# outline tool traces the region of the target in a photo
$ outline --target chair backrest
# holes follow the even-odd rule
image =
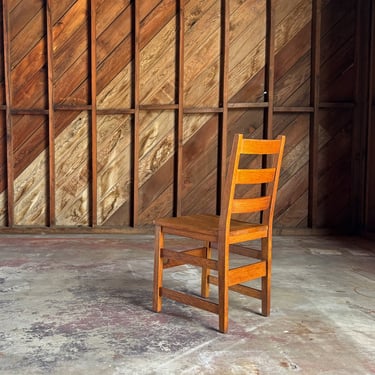
[[[261,222],[268,225],[272,232],[272,225],[282,159],[285,143],[285,136],[280,136],[276,139],[272,140],[264,139],[244,139],[242,134],[235,134],[224,186],[220,218],[220,227],[224,230],[228,230],[230,221],[233,215],[238,214],[244,214],[259,213]],[[246,154],[258,159],[258,167],[254,167],[250,159],[245,163],[241,163],[241,160]],[[244,186],[247,190],[251,189],[256,196],[246,197],[246,194],[238,193],[242,186],[242,192]]]

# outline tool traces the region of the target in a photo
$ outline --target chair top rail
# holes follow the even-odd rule
[[[244,139],[240,135],[241,143],[240,154],[254,154],[263,155],[278,154],[280,150],[282,137],[283,139],[286,136],[280,136],[279,138],[271,140],[265,139]]]

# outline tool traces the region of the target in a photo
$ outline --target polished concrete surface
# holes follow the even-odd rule
[[[234,293],[230,293],[229,333],[225,335],[217,332],[217,316],[206,312],[165,300],[162,313],[152,313],[153,235],[124,235],[59,235],[22,236],[2,235],[0,243],[0,374],[133,374],[253,374],[264,375],[285,374],[332,375],[375,374],[375,243],[364,239],[348,237],[274,237],[272,313],[268,319],[259,315],[260,302]],[[165,275],[165,283],[198,291],[198,270],[183,266],[178,273]],[[175,244],[182,245],[182,241],[172,240]]]

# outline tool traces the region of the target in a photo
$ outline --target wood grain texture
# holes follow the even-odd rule
[[[56,140],[55,152],[56,158],[56,215],[57,217],[56,224],[61,226],[80,225],[88,225],[89,219],[89,206],[88,201],[89,197],[88,186],[89,179],[88,144],[88,120],[87,115],[81,114],[69,127],[64,130]]]
[[[128,226],[131,222],[133,165],[137,165],[137,190],[136,209],[140,225],[151,223],[156,216],[172,215],[178,203],[182,212],[191,214],[205,210],[211,213],[216,212],[220,163],[221,140],[230,146],[234,133],[241,132],[248,136],[261,138],[264,134],[263,109],[228,109],[225,137],[220,133],[226,104],[220,103],[222,58],[222,4],[215,0],[185,0],[183,38],[184,58],[182,76],[178,72],[178,3],[171,0],[139,1],[139,80],[134,81],[134,7],[129,0],[112,2],[96,0],[96,40],[90,41],[89,1],[83,0],[51,0],[52,17],[54,97],[47,98],[47,54],[44,1],[10,1],[10,39],[13,157],[15,221],[17,225],[47,225],[48,200],[47,135],[48,109],[54,108],[57,226],[88,226],[92,216],[91,171],[97,174],[97,220],[99,226]],[[307,226],[309,183],[309,125],[311,109],[311,36],[312,6],[310,0],[273,1],[275,29],[274,104],[284,112],[275,112],[272,127],[273,136],[287,134],[287,143],[275,220],[278,225],[288,227],[303,227]],[[349,207],[354,204],[349,192],[353,185],[350,172],[352,144],[350,140],[354,127],[352,111],[347,109],[330,111],[321,108],[319,130],[317,179],[318,227],[335,226],[351,222]],[[230,2],[228,61],[228,102],[234,105],[263,103],[266,73],[266,2],[254,0],[235,0]],[[354,65],[356,8],[353,0],[344,0],[338,5],[334,0],[323,0],[322,4],[320,101],[324,104],[345,102],[354,105],[355,71]],[[7,226],[7,189],[6,120],[4,115],[0,121],[0,225]],[[97,167],[91,170],[90,151],[92,146],[90,123],[91,97],[90,75],[96,78],[97,130]],[[0,64],[0,103],[5,114],[4,64]],[[90,74],[90,45],[95,42],[96,73]],[[341,195],[332,202],[337,182],[345,185]],[[139,132],[136,148],[138,159],[134,164],[134,126]],[[180,139],[177,134],[178,107],[182,114]],[[135,108],[134,91],[139,86],[139,108]],[[180,152],[179,171],[176,170],[176,152]],[[178,92],[178,81],[183,79],[183,93]],[[301,114],[288,112],[288,108],[301,109]],[[180,201],[175,203],[177,183]],[[333,214],[335,208],[341,215]],[[2,42],[0,52],[4,55]]]
[[[129,201],[130,195],[131,158],[130,129],[130,117],[125,118],[121,116],[101,116],[98,120],[98,196],[98,225],[102,224],[125,202]]]

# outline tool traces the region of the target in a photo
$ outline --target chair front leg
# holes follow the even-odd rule
[[[163,261],[161,252],[164,245],[164,234],[160,226],[155,226],[154,259],[154,270],[153,293],[153,310],[156,312],[160,312],[162,307],[162,300],[161,291],[163,280]]]
[[[224,242],[218,244],[218,281],[219,303],[219,331],[225,334],[228,330],[228,309],[229,287],[229,282],[228,278],[229,270],[229,244]]]

